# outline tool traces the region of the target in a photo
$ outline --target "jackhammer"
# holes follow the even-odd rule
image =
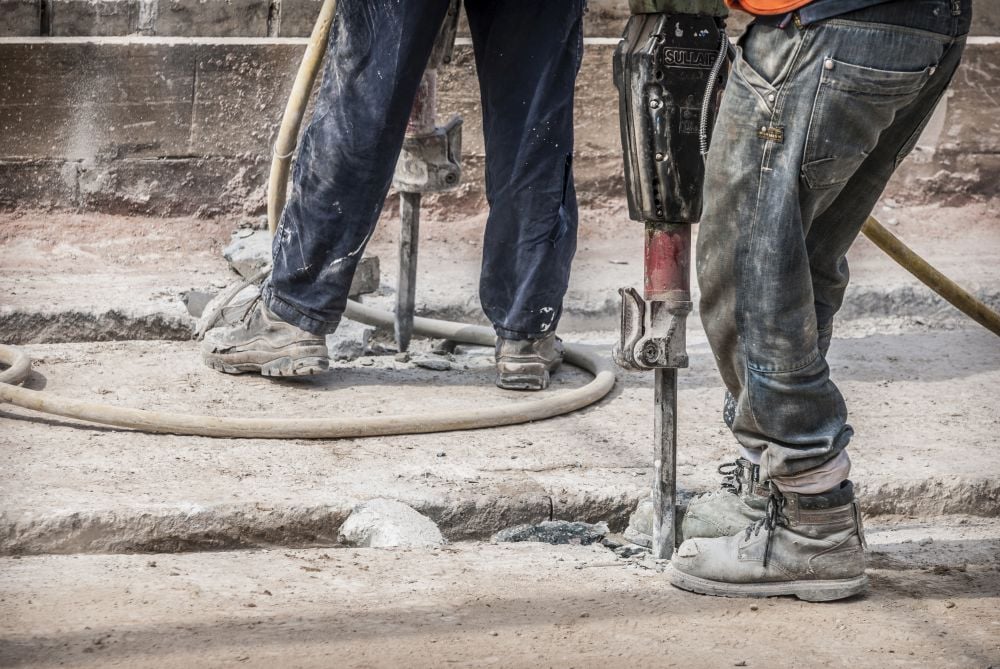
[[[620,288],[621,302],[620,338],[612,351],[617,364],[629,370],[654,370],[654,405],[653,553],[656,558],[670,558],[676,543],[677,370],[688,366],[685,338],[686,319],[691,310],[690,275],[692,226],[701,219],[704,164],[713,117],[725,78],[723,71],[730,45],[723,26],[727,11],[722,0],[630,0],[631,17],[614,56],[614,79],[618,94],[629,217],[644,224],[644,293],[631,288]]]

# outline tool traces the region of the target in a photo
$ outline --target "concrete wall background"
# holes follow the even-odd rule
[[[134,34],[178,36],[222,36],[283,37],[308,36],[322,0],[0,0],[0,36],[109,36]],[[627,2],[623,0],[589,0],[586,27],[587,34],[597,36],[619,36],[627,12]],[[972,35],[1000,35],[1000,0],[974,0],[975,17]]]
[[[0,37],[0,208],[49,207],[161,215],[260,214],[264,209],[264,186],[270,161],[270,147],[303,47],[302,40],[221,38],[157,37]],[[913,157],[905,163],[895,185],[917,199],[994,195],[1000,179],[1000,43],[982,39],[971,46],[953,88]],[[621,192],[621,172],[616,95],[611,79],[611,45],[587,45],[577,92],[577,154],[575,166],[581,199]],[[475,189],[481,185],[483,157],[478,89],[470,47],[458,46],[453,63],[441,71],[440,118],[458,112],[465,118],[464,148],[465,182]],[[50,3],[53,21],[61,14],[90,17],[75,26],[113,26],[122,30],[151,16],[145,0],[0,0],[4,30],[17,20],[38,15],[40,3]],[[235,13],[249,20],[240,30],[267,33],[268,0],[158,1],[155,25],[179,30],[197,15],[200,30],[222,31]],[[589,30],[607,30],[622,19],[613,2],[591,2]],[[282,27],[291,15],[305,28],[319,0],[282,0]]]

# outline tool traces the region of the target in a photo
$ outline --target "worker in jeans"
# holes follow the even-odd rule
[[[255,372],[270,376],[310,375],[329,368],[325,336],[335,331],[345,309],[352,277],[379,217],[401,147],[417,88],[449,5],[448,0],[404,0],[400,1],[340,0],[331,32],[326,68],[314,115],[302,137],[292,178],[292,190],[273,241],[273,270],[259,301],[241,323],[208,342],[202,352],[207,365],[228,373]],[[576,245],[577,209],[572,173],[574,85],[582,54],[582,19],[584,0],[533,3],[526,0],[465,0],[480,86],[486,154],[486,191],[490,209],[485,234],[480,290],[481,305],[497,332],[497,385],[517,389],[544,389],[563,356],[556,333]]]
[[[723,416],[739,443],[740,459],[722,470],[727,479],[721,489],[692,500],[682,524],[683,541],[672,558],[671,581],[679,587],[703,593],[730,596],[794,595],[812,601],[842,598],[865,590],[863,528],[849,475],[852,463],[846,449],[853,435],[844,398],[831,378],[826,356],[849,276],[846,254],[897,166],[912,149],[959,65],[971,19],[971,0],[742,0],[729,5],[758,15],[741,39],[717,119],[707,160],[704,209],[697,248],[701,317],[728,393]]]

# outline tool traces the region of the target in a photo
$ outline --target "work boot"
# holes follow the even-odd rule
[[[750,523],[762,518],[770,492],[769,485],[759,482],[759,467],[744,458],[740,458],[733,462],[720,465],[718,471],[724,478],[719,490],[698,495],[689,502],[680,524],[678,539],[728,536],[744,528]],[[630,517],[629,524],[624,533],[625,538],[633,543],[650,548],[652,544],[653,508],[652,498],[646,498],[639,503],[636,510]]]
[[[248,310],[239,324],[223,329],[210,339],[211,331],[202,346],[203,360],[211,368],[230,374],[253,372],[272,377],[301,376],[316,374],[327,370],[329,366],[328,351],[324,336],[312,334],[282,320],[270,311],[260,298]]]
[[[865,546],[860,510],[855,500],[851,481],[845,481],[837,489],[818,495],[772,492],[764,516],[742,531],[728,537],[687,539],[675,552],[671,561],[670,578],[672,584],[682,589],[704,594],[732,597],[762,597],[792,595],[806,601],[828,601],[844,598],[863,592],[867,587],[864,550]]]
[[[550,376],[563,362],[564,352],[562,341],[553,333],[538,339],[528,340],[514,340],[497,337],[495,357],[497,369],[496,385],[502,389],[539,391],[546,389],[550,381]]]

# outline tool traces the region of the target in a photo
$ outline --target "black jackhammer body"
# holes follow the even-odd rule
[[[725,7],[721,0],[631,0],[632,15],[614,55],[614,80],[619,93],[620,120],[630,218],[645,224],[644,293],[622,287],[620,337],[613,354],[618,365],[630,370],[655,370],[654,405],[653,556],[669,559],[675,547],[676,523],[677,370],[688,365],[685,340],[686,319],[691,310],[690,276],[692,225],[701,219],[704,156],[723,84],[729,43],[724,30]]]

